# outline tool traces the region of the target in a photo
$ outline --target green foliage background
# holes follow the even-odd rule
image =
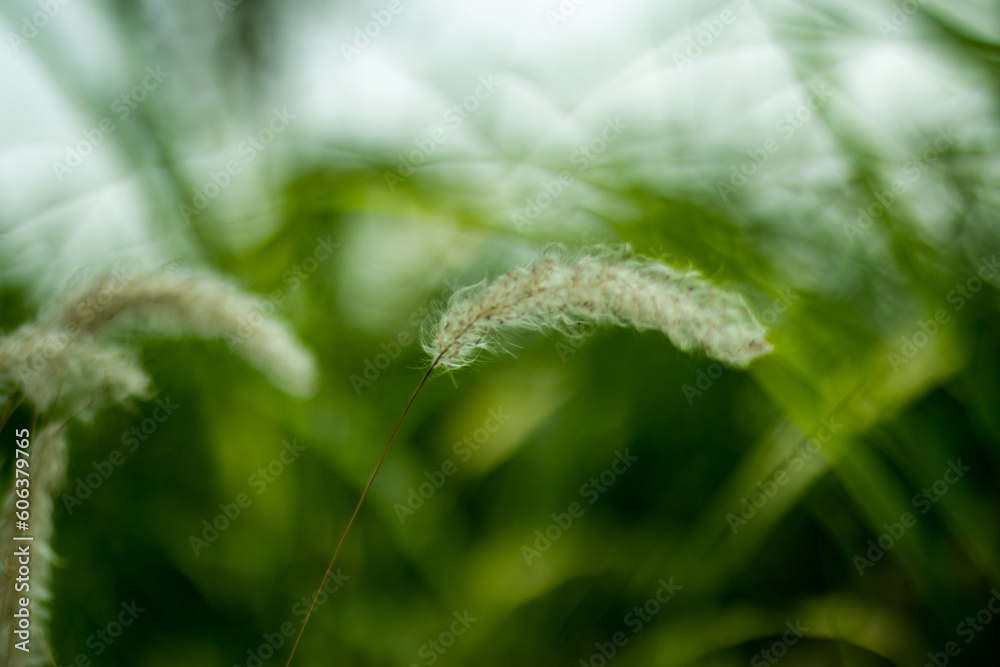
[[[392,149],[336,144],[323,159],[295,159],[264,211],[270,226],[211,207],[188,226],[174,213],[197,183],[179,165],[180,143],[194,116],[172,117],[170,101],[146,105],[115,141],[155,203],[151,237],[169,256],[217,269],[259,294],[283,293],[279,311],[316,353],[323,377],[316,397],[300,402],[282,395],[231,354],[224,342],[156,341],[142,349],[160,395],[180,406],[79,508],[58,507],[51,647],[60,666],[83,655],[97,665],[253,665],[248,656],[287,621],[299,628],[301,601],[312,595],[383,445],[428,361],[412,341],[367,385],[357,381],[384,350],[419,334],[417,322],[448,294],[446,280],[471,283],[529,257],[544,244],[628,243],[638,252],[699,271],[744,294],[768,320],[775,352],[742,372],[679,353],[659,334],[602,329],[577,348],[558,338],[523,337],[515,353],[430,382],[416,401],[344,549],[338,568],[350,579],[316,611],[295,661],[299,665],[430,665],[421,648],[448,628],[456,611],[479,619],[435,664],[578,665],[625,627],[624,617],[655,594],[662,578],[684,587],[613,659],[615,665],[750,665],[797,620],[810,630],[781,660],[782,665],[919,665],[954,640],[962,650],[952,664],[986,665],[1000,657],[1000,617],[966,644],[956,626],[985,606],[1000,583],[998,468],[1000,464],[998,281],[992,275],[958,308],[954,295],[996,251],[997,42],[935,3],[924,3],[910,26],[912,42],[946,61],[954,77],[981,87],[990,115],[930,168],[934,183],[946,183],[941,228],[930,228],[916,205],[897,204],[855,243],[844,231],[891,181],[890,170],[935,136],[913,127],[908,148],[885,150],[836,104],[817,113],[822,145],[792,144],[761,177],[723,202],[716,186],[763,138],[729,127],[717,152],[695,148],[683,158],[702,174],[653,179],[634,169],[629,147],[615,148],[579,178],[589,198],[568,198],[525,230],[514,229],[485,181],[476,189],[432,164],[390,193],[383,172],[396,166]],[[246,1],[219,26],[217,52],[198,64],[184,54],[191,32],[166,40],[146,13],[128,3],[102,3],[141,62],[168,61],[179,77],[204,65],[224,96],[252,99],[274,63],[269,28],[278,4]],[[760,8],[797,79],[848,96],[837,69],[849,60],[849,40],[878,39],[874,25],[859,23],[856,3],[784,3]],[[72,426],[68,492],[153,412],[152,400]],[[522,551],[625,450],[639,460],[529,566]],[[7,255],[0,323],[8,331],[30,316],[48,292]],[[73,78],[73,67],[42,34],[32,45],[40,61],[78,104],[104,99]],[[449,458],[459,469],[413,516],[400,521],[397,506]],[[189,539],[242,492],[254,502],[196,556]],[[132,599],[146,611],[99,656],[91,638]],[[907,511],[917,520],[890,550],[859,574],[858,558]],[[958,461],[971,469],[924,515],[913,499]],[[466,463],[452,448],[483,425],[493,409],[511,416]],[[306,448],[258,495],[248,479],[278,456],[286,439]],[[783,178],[824,158],[836,162],[836,176],[788,193]],[[777,474],[787,481],[743,525],[728,517]],[[318,237],[339,244],[334,256],[297,284],[286,273],[315,253]],[[497,159],[529,162],[549,175],[569,166],[558,155],[508,156]],[[911,356],[905,346],[940,309],[949,319]],[[216,17],[210,8],[181,3],[189,30]],[[832,422],[838,431],[806,462],[807,442]],[[31,418],[22,408],[4,431],[4,452],[12,447],[8,431]],[[288,640],[265,665],[285,664]],[[739,95],[722,92],[720,105],[739,107]]]

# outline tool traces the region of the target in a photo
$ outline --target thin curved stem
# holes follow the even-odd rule
[[[311,617],[323,588],[331,573],[342,547],[358,513],[367,496],[377,474],[381,468],[391,445],[417,396],[435,368],[440,359],[440,355],[431,365],[417,386],[410,398],[400,418],[392,432],[384,449],[364,489],[345,529],[314,598],[286,663],[286,667],[290,666],[307,624]]]

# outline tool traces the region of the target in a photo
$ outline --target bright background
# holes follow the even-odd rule
[[[622,243],[743,292],[769,327],[776,352],[739,372],[679,353],[659,334],[601,330],[578,349],[555,337],[525,337],[516,355],[430,382],[414,407],[342,553],[343,587],[317,611],[295,665],[430,665],[428,647],[465,609],[478,620],[434,664],[602,665],[596,645],[627,631],[614,665],[759,665],[779,658],[782,665],[921,665],[953,640],[961,651],[952,664],[988,665],[1000,655],[1000,617],[968,637],[959,624],[985,607],[1000,580],[1000,412],[1000,315],[997,311],[1000,17],[990,2],[571,2],[362,2],[7,0],[0,9],[0,326],[12,330],[82,269],[173,261],[222,271],[259,295],[281,290],[279,311],[317,354],[323,375],[318,395],[304,402],[286,398],[231,355],[223,342],[155,342],[142,353],[161,395],[180,405],[79,508],[57,505],[52,647],[59,666],[84,657],[96,665],[255,665],[252,655],[314,591],[364,483],[426,360],[414,341],[427,308],[463,285],[525,260],[546,244]],[[72,428],[68,492],[156,407],[152,400]],[[449,458],[458,471],[403,523],[394,508]],[[196,555],[189,538],[245,491],[254,503]],[[529,566],[521,550],[575,501],[586,511]],[[627,450],[639,460],[590,505],[580,488]],[[636,633],[626,619],[669,579],[684,588]],[[250,477],[278,456],[286,439],[306,449],[258,494]],[[859,571],[859,558],[908,511],[915,521],[878,561]],[[134,599],[146,611],[109,646],[90,639]],[[493,409],[511,416],[464,462],[453,445],[483,428]],[[919,498],[959,461],[969,469],[932,505]],[[759,487],[775,491],[744,526],[729,519]],[[320,238],[338,247],[303,278],[294,274],[316,256]],[[810,630],[785,653],[781,635],[798,621]],[[287,643],[265,665],[285,664]]]

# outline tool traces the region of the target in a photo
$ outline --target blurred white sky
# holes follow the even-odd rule
[[[947,126],[955,126],[962,147],[977,146],[990,157],[985,170],[996,175],[997,113],[982,75],[927,41],[919,16],[893,17],[893,2],[857,2],[808,4],[789,0],[706,2],[492,0],[474,3],[402,0],[335,4],[301,2],[278,6],[269,70],[261,90],[249,87],[241,70],[222,64],[223,34],[247,7],[239,4],[220,15],[211,2],[139,2],[148,30],[136,38],[104,2],[11,0],[0,10],[0,91],[0,281],[37,287],[41,273],[58,282],[86,263],[116,258],[169,259],[184,246],[163,237],[156,220],[178,220],[177,196],[167,185],[154,143],[167,145],[187,180],[203,189],[233,160],[241,169],[209,204],[213,216],[229,223],[219,232],[237,248],[258,242],[273,227],[272,210],[292,167],[377,158],[396,164],[415,151],[428,159],[425,168],[475,199],[501,226],[556,173],[568,169],[573,181],[537,224],[585,224],[580,209],[615,205],[591,180],[613,184],[633,182],[661,192],[696,189],[710,199],[736,166],[772,137],[779,147],[742,190],[752,214],[794,216],[797,210],[842,245],[843,211],[816,217],[817,195],[842,187],[848,175],[840,155],[845,148],[829,128],[840,127],[884,163],[887,178]],[[985,0],[927,4],[998,44],[997,7]],[[948,187],[929,175],[911,195],[931,236],[947,216]],[[811,98],[806,82],[823,79],[830,94],[805,122],[779,124]],[[600,137],[611,121],[621,129],[594,160],[581,158],[576,149]],[[248,135],[261,137],[276,113],[291,118],[261,151],[246,144]],[[100,140],[78,167],[56,173],[72,149]],[[139,112],[121,113],[137,85],[144,100],[131,100],[155,125],[144,126]],[[147,74],[152,66],[168,73],[155,83]],[[367,43],[356,35],[367,27],[374,36]],[[179,197],[191,205],[197,194],[189,191]],[[810,37],[820,26],[827,37]]]

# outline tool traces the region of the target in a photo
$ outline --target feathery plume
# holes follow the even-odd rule
[[[230,348],[263,373],[276,386],[295,396],[308,396],[314,393],[317,380],[315,359],[281,323],[264,315],[274,307],[243,293],[234,285],[210,274],[174,269],[123,277],[111,272],[66,295],[42,320],[51,328],[58,330],[78,330],[94,336],[124,332],[178,337],[191,335],[204,338],[225,338]]]
[[[40,651],[26,652],[15,649],[16,636],[13,632],[14,613],[20,607],[16,599],[25,595],[16,592],[13,583],[17,575],[18,563],[13,551],[15,546],[28,545],[31,555],[31,572],[29,613],[33,624],[39,628],[45,627],[49,616],[46,604],[51,597],[50,582],[52,565],[56,559],[51,543],[53,528],[51,519],[55,495],[65,481],[66,459],[66,442],[62,423],[49,423],[30,438],[31,464],[29,468],[30,487],[12,487],[6,495],[0,509],[3,519],[0,523],[0,534],[3,568],[3,589],[0,593],[0,634],[0,664],[24,667],[44,664],[46,660]],[[31,542],[14,542],[16,492],[18,488],[31,488]]]
[[[356,518],[400,428],[421,389],[436,368],[455,369],[471,363],[483,351],[499,347],[498,337],[507,330],[556,330],[570,336],[581,336],[581,326],[610,324],[660,330],[683,351],[701,349],[714,358],[741,367],[773,348],[764,337],[765,328],[757,321],[739,294],[721,290],[692,270],[684,272],[654,261],[633,256],[627,252],[596,248],[590,252],[572,256],[557,248],[551,248],[527,266],[511,270],[489,285],[485,281],[455,293],[439,320],[424,327],[423,348],[433,360],[412,394],[364,488],[338,544],[290,652],[286,667],[290,666],[316,604]]]
[[[137,352],[123,339],[123,334],[190,335],[206,338],[223,337],[237,352],[286,392],[302,396],[313,394],[318,376],[313,357],[282,324],[265,317],[274,307],[241,293],[236,287],[210,275],[178,270],[163,270],[126,276],[119,273],[106,273],[67,294],[33,321],[0,338],[0,401],[14,407],[18,392],[30,401],[36,415],[44,414],[47,422],[32,439],[30,473],[32,496],[32,549],[39,557],[32,562],[31,616],[37,620],[36,630],[44,631],[51,565],[55,558],[51,547],[53,498],[65,481],[67,454],[64,428],[71,419],[88,418],[102,407],[149,395],[151,380],[140,365]],[[0,553],[3,569],[0,573],[0,626],[7,624],[0,642],[0,664],[41,665],[41,654],[15,651],[9,625],[14,618],[13,555],[11,550],[17,489],[13,484],[0,507]]]
[[[232,349],[263,373],[274,384],[291,395],[308,396],[315,392],[318,371],[313,357],[282,324],[264,316],[266,304],[240,292],[235,286],[207,274],[176,270],[164,270],[127,276],[109,272],[61,297],[56,306],[45,311],[34,323],[25,325],[0,340],[0,400],[19,387],[39,413],[48,410],[58,401],[65,410],[86,418],[105,405],[125,402],[128,398],[148,396],[151,383],[132,348],[114,340],[127,333],[177,337],[189,335],[205,338],[224,337]]]
[[[99,343],[90,336],[72,336],[63,331],[28,324],[0,340],[0,399],[6,398],[18,387],[39,413],[48,411],[58,402],[65,412],[87,418],[106,404],[125,403],[129,398],[148,396],[152,382],[140,365],[136,354],[131,350]]]
[[[764,337],[765,331],[739,294],[720,289],[693,270],[683,271],[621,251],[599,248],[589,254],[570,255],[559,249],[549,249],[528,265],[511,270],[490,284],[483,282],[456,292],[438,321],[424,331],[424,348],[438,366],[451,370],[472,363],[481,352],[500,347],[500,335],[511,330],[553,330],[577,337],[583,325],[607,325],[630,326],[638,330],[659,329],[682,351],[703,350],[708,356],[741,368],[773,347]]]

